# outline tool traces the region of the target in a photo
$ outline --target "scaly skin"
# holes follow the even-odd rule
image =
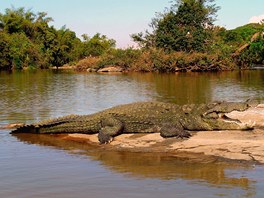
[[[11,132],[14,133],[44,133],[48,134],[69,133],[76,133],[93,134],[98,133],[98,136],[100,143],[107,143],[112,140],[114,136],[124,133],[150,133],[159,132],[162,137],[170,137],[187,138],[191,136],[188,131],[221,130],[248,130],[254,128],[246,124],[243,124],[239,121],[220,115],[234,111],[245,111],[250,106],[246,103],[240,103],[222,102],[206,104],[196,104],[180,106],[175,104],[156,102],[140,102],[117,106],[91,115],[71,115],[58,118],[20,127]]]

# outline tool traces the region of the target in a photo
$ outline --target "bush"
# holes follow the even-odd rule
[[[93,69],[97,70],[98,68],[98,63],[100,60],[100,58],[98,57],[87,57],[79,61],[76,65],[75,69],[78,71],[84,71],[88,69]]]
[[[7,34],[3,33],[0,32],[0,52],[1,50],[0,57],[0,70],[9,70],[11,69],[11,65],[12,65],[11,59],[9,51],[9,38]]]
[[[235,68],[235,66],[231,59],[221,57],[218,55],[213,55],[202,53],[195,53],[175,52],[167,53],[162,50],[153,49],[148,51],[143,52],[138,60],[135,64],[131,66],[133,70],[142,71],[148,71],[169,72],[173,72],[184,71],[182,72],[191,71],[210,71],[231,70]]]
[[[98,62],[98,68],[109,66],[117,66],[121,67],[125,70],[136,71],[149,72],[153,71],[160,72],[173,72],[184,71],[182,72],[191,71],[210,71],[231,70],[235,68],[234,64],[230,58],[225,58],[225,56],[195,52],[191,53],[181,52],[172,52],[168,53],[161,49],[152,48],[154,49],[142,50],[129,49],[123,50],[122,49],[114,50],[108,54],[104,54]]]
[[[8,69],[6,70],[15,69],[22,69],[27,67],[32,68],[36,68],[41,67],[45,64],[42,59],[41,56],[41,51],[38,47],[38,46],[31,42],[31,40],[27,38],[25,34],[23,33],[15,33],[10,35],[5,33],[1,33],[0,36],[0,46],[1,50],[0,61],[1,68],[0,69]]]
[[[99,61],[98,66],[100,68],[102,68],[106,66],[119,66],[127,70],[128,69],[135,63],[140,56],[141,52],[141,50],[130,48],[126,49],[114,49],[105,54],[101,56],[101,60]]]

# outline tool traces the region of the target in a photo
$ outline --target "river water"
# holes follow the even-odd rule
[[[260,166],[220,163],[209,163],[203,164],[192,162],[181,161],[164,154],[138,153],[101,151],[88,145],[66,142],[62,140],[55,140],[47,136],[27,135],[13,136],[9,134],[10,130],[0,130],[0,197],[7,198],[82,198],[86,197],[97,198],[107,198],[126,197],[131,198],[190,197],[263,197],[264,191],[264,167]],[[7,124],[20,122],[29,123],[49,118],[71,114],[90,114],[106,108],[121,104],[139,101],[148,101],[152,100],[177,103],[177,104],[210,102],[215,100],[242,101],[252,97],[264,101],[264,70],[254,71],[211,73],[150,74],[133,73],[129,74],[98,74],[76,73],[69,71],[29,71],[8,73],[0,72],[0,127]]]

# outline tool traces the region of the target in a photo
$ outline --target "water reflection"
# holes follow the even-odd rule
[[[93,197],[105,197],[106,192],[109,197],[168,197],[172,197],[177,193],[186,197],[193,197],[193,191],[197,197],[227,196],[248,197],[260,196],[263,192],[263,168],[256,169],[252,168],[220,163],[209,164],[190,163],[186,161],[181,161],[164,154],[147,154],[116,152],[106,152],[102,149],[83,144],[65,141],[48,136],[34,135],[17,135],[18,142],[5,131],[0,131],[0,152],[1,179],[0,190],[1,197],[20,197],[24,192],[26,197],[87,197],[87,193]],[[0,126],[16,122],[31,123],[37,121],[70,114],[90,114],[112,106],[132,102],[154,100],[178,103],[177,104],[210,102],[214,100],[242,101],[250,97],[257,98],[264,101],[264,71],[251,71],[212,73],[149,74],[135,73],[116,75],[104,75],[98,74],[76,73],[69,71],[38,71],[0,72]],[[100,162],[105,172],[93,172],[94,168],[99,168],[97,162]],[[63,156],[66,153],[52,148],[63,149],[74,156]],[[76,156],[85,158],[84,161],[78,159],[76,165],[74,160]],[[60,172],[58,179],[53,179],[57,172]],[[118,192],[123,192],[123,196],[118,196]],[[36,148],[32,145],[43,145]],[[43,181],[37,181],[40,177]],[[25,146],[22,142],[27,142]],[[51,149],[46,149],[48,145]],[[69,189],[73,194],[69,194]],[[94,163],[94,167],[90,165]]]
[[[166,74],[144,74],[136,73],[127,75],[129,77],[140,83],[148,83],[154,85],[156,91],[158,95],[156,100],[171,102],[180,104],[193,103],[205,103],[217,100],[222,101],[222,100],[233,101],[244,101],[249,98],[255,98],[264,101],[264,91],[263,87],[264,81],[264,70],[258,70],[254,71],[236,71],[230,72],[208,73],[188,73]]]
[[[234,188],[239,187],[250,192],[254,190],[253,186],[254,182],[243,175],[236,174],[232,174],[232,170],[235,173],[244,170],[248,171],[253,168],[250,166],[233,164],[220,162],[218,163],[200,163],[180,160],[167,154],[155,153],[141,153],[110,151],[105,151],[100,147],[93,146],[88,144],[84,144],[58,138],[48,135],[24,134],[13,134],[20,141],[26,142],[28,144],[35,144],[43,146],[52,146],[53,148],[62,149],[71,154],[86,156],[93,160],[99,161],[104,166],[112,171],[121,173],[131,177],[142,178],[154,178],[162,180],[169,180],[182,179],[202,183],[209,186]]]
[[[54,117],[70,114],[86,114],[91,113],[123,103],[128,103],[136,101],[149,100],[151,99],[149,92],[144,83],[140,84],[134,82],[121,75],[114,75],[110,76],[93,74],[78,74],[70,72],[38,71],[33,72],[27,71],[20,72],[15,72],[11,74],[0,72],[0,88],[1,92],[0,103],[0,113],[6,117],[1,118],[0,122],[6,120],[13,122],[23,122],[21,121],[31,122]]]
[[[202,74],[196,73],[189,74],[183,73],[177,74],[131,74],[130,77],[140,83],[148,82],[150,84],[154,85],[155,91],[158,93],[157,100],[171,102],[180,104],[193,103],[198,103],[207,102],[212,100],[211,91],[210,93],[211,86],[210,82],[208,78]]]
[[[49,118],[70,114],[86,114],[93,113],[106,108],[121,104],[139,101],[156,100],[166,102],[171,102],[180,104],[193,103],[204,103],[216,100],[243,101],[251,97],[257,98],[264,101],[264,91],[263,87],[264,77],[264,71],[243,71],[216,73],[182,73],[176,74],[134,73],[119,75],[104,75],[96,74],[78,73],[63,71],[25,71],[9,73],[3,72],[0,73],[0,88],[1,92],[0,103],[0,122],[25,122],[29,123]]]

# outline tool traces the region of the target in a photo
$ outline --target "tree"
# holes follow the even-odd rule
[[[96,34],[91,38],[86,35],[83,36],[84,40],[83,42],[78,38],[74,32],[64,26],[58,30],[49,24],[52,20],[52,18],[47,16],[47,13],[43,12],[34,13],[30,10],[25,10],[25,8],[20,8],[16,9],[13,7],[5,10],[5,13],[0,13],[0,69],[21,69],[25,67],[44,68],[51,66],[56,66],[58,67],[68,63],[72,63],[88,55],[98,56],[115,47],[115,40],[109,39],[104,35]]]
[[[146,47],[150,46],[155,47],[162,48],[169,51],[184,51],[188,52],[193,51],[205,51],[207,46],[210,44],[210,31],[213,25],[218,7],[214,4],[214,0],[174,0],[174,2],[169,9],[168,9],[163,13],[159,13],[152,21],[150,25],[153,29],[153,33],[146,32],[146,34],[141,33],[132,35],[132,38],[141,45]]]
[[[0,70],[22,69],[22,68],[26,67],[35,68],[42,67],[43,65],[43,61],[41,55],[41,50],[23,33],[17,33],[9,34],[0,31]]]
[[[9,8],[5,10],[5,14],[3,16],[1,13],[0,17],[1,25],[4,31],[8,32],[9,33],[15,33],[20,32],[22,31],[22,27],[23,17],[25,12],[24,8],[20,8],[16,10],[16,9],[12,7],[10,10]]]
[[[84,56],[99,56],[106,52],[107,51],[115,47],[116,43],[116,41],[112,39],[108,39],[105,35],[101,35],[100,33],[96,33],[92,38],[90,38],[86,35],[84,35],[82,36],[84,40]]]
[[[245,47],[240,47],[241,50],[237,53],[235,57],[235,61],[238,63],[241,68],[246,68],[250,67],[255,64],[259,64],[263,65],[264,63],[264,34],[263,36],[264,29],[264,25],[261,25],[259,28],[258,32],[257,32],[254,34],[253,35],[248,43],[243,46],[247,46]]]
[[[0,70],[10,70],[11,68],[12,63],[11,60],[9,46],[10,48],[9,42],[10,40],[9,35],[1,31],[0,32],[0,53],[1,51],[0,56]]]
[[[51,46],[52,52],[52,59],[51,64],[57,66],[61,66],[72,61],[76,61],[80,58],[81,54],[81,53],[78,48],[81,44],[81,40],[77,38],[75,33],[64,26],[59,30],[55,32],[54,36],[56,36],[52,39],[52,43],[53,42]]]

